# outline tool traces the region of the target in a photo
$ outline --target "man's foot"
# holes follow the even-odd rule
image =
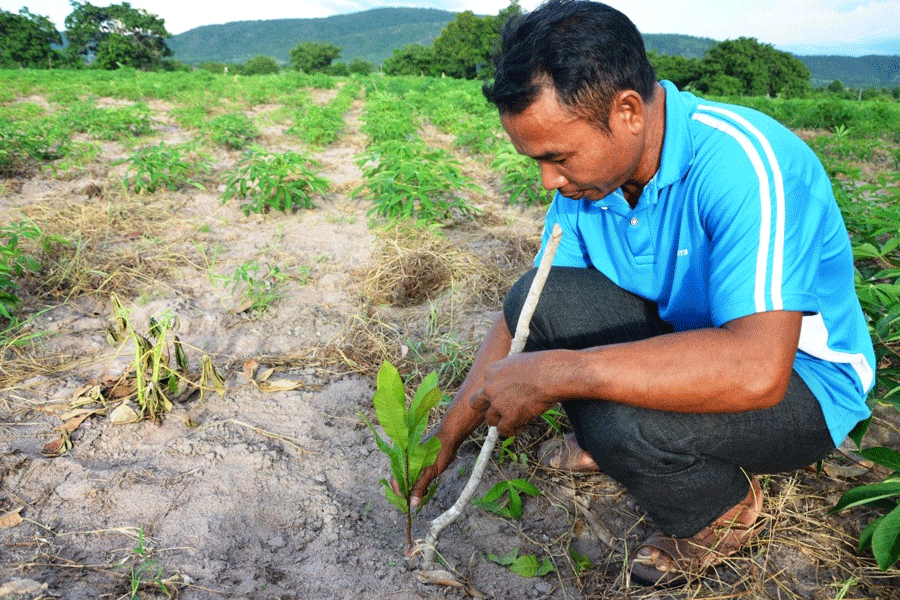
[[[542,465],[555,469],[579,473],[590,473],[599,471],[599,467],[588,452],[579,447],[574,433],[568,433],[562,438],[555,438],[545,443],[541,448],[539,454],[539,460]]]
[[[727,557],[735,553],[758,534],[757,520],[761,512],[763,501],[761,489],[755,478],[751,476],[751,487],[745,498],[708,526],[690,538],[674,538],[657,531],[641,544],[632,565],[632,580],[645,585],[673,585],[686,582],[686,574],[699,571],[721,562]]]

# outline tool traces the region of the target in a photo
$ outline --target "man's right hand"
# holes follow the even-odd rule
[[[421,499],[427,495],[429,488],[434,480],[455,460],[456,454],[456,446],[441,439],[441,448],[435,461],[435,463],[423,470],[418,480],[414,483],[410,497],[410,507],[414,509],[418,508],[421,503]],[[391,487],[395,493],[402,497],[403,496],[398,483],[394,477],[391,477],[390,482]],[[441,435],[437,434],[440,440]],[[423,443],[429,439],[427,437]]]

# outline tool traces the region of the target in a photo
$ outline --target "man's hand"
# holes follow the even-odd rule
[[[470,404],[473,410],[483,413],[488,424],[497,427],[500,435],[505,437],[517,435],[528,422],[550,409],[559,399],[550,388],[554,380],[553,369],[548,363],[552,352],[535,352],[513,355],[493,363],[485,369],[484,386],[475,391],[470,400]]]
[[[457,445],[444,441],[439,431],[434,433],[441,441],[441,448],[435,461],[435,463],[423,470],[418,480],[414,483],[409,500],[410,507],[414,509],[420,505],[421,499],[427,495],[431,483],[455,460],[456,455]],[[403,496],[398,483],[394,477],[391,477],[390,482],[391,487],[395,493],[402,497]],[[422,440],[423,443],[432,436]]]

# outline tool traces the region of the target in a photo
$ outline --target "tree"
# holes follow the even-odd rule
[[[741,95],[757,95],[797,97],[805,95],[809,90],[810,71],[801,61],[788,53],[776,50],[769,44],[763,44],[752,38],[741,37],[735,40],[727,40],[712,47],[701,61],[701,74],[696,85],[700,90],[712,94],[723,94],[722,85]]]
[[[392,55],[382,65],[382,70],[386,75],[397,76],[432,76],[439,75],[436,64],[434,51],[432,47],[419,44],[410,44],[393,50]]]
[[[840,80],[833,80],[827,87],[827,91],[834,93],[843,93],[845,90],[844,86]]]
[[[278,73],[280,68],[276,60],[271,57],[263,55],[259,55],[247,60],[242,66],[242,73],[245,75],[261,75]]]
[[[701,74],[701,60],[694,58],[689,58],[664,54],[661,55],[652,50],[647,52],[648,58],[658,78],[672,81],[679,89],[685,89],[695,84]]]
[[[375,66],[370,62],[358,58],[354,58],[348,65],[349,74],[356,74],[364,76],[368,76],[375,70]]]
[[[132,8],[128,2],[104,7],[93,6],[89,2],[83,4],[72,0],[74,10],[65,20],[70,55],[100,68],[113,69],[125,66],[146,70],[162,67],[163,59],[173,55],[165,40],[172,36],[165,29],[164,19],[143,9]]]
[[[493,17],[478,18],[472,11],[465,11],[457,14],[455,20],[448,23],[433,43],[433,49],[438,69],[447,76],[468,79],[475,79],[481,69],[490,67],[493,50],[498,37],[497,26]]]
[[[52,68],[54,59],[58,57],[58,52],[52,48],[53,44],[62,45],[62,37],[48,17],[30,13],[28,9],[23,7],[18,14],[0,10],[0,67],[37,68]]]
[[[323,71],[327,69],[333,61],[340,57],[343,49],[331,43],[309,42],[301,42],[290,51],[290,58],[293,68],[304,73],[310,73]]]

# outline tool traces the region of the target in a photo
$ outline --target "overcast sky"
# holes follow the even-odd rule
[[[835,54],[859,56],[865,54],[900,54],[900,0],[695,0],[691,2],[676,0],[645,0],[638,2],[611,0],[607,2],[626,13],[643,33],[677,33],[723,40],[746,36],[798,54]],[[472,10],[477,14],[494,14],[509,4],[509,0],[452,0],[444,3],[428,0],[257,0],[249,2],[202,2],[195,0],[131,0],[131,6],[145,9],[163,18],[170,33],[178,34],[198,26],[232,21],[286,18],[314,18],[361,11],[382,6],[428,7],[452,11]],[[62,30],[65,17],[73,10],[67,0],[0,0],[0,8],[16,13],[24,5],[33,13],[50,17]],[[541,0],[519,0],[524,10],[533,9]],[[103,6],[111,3],[95,0],[92,4]]]

